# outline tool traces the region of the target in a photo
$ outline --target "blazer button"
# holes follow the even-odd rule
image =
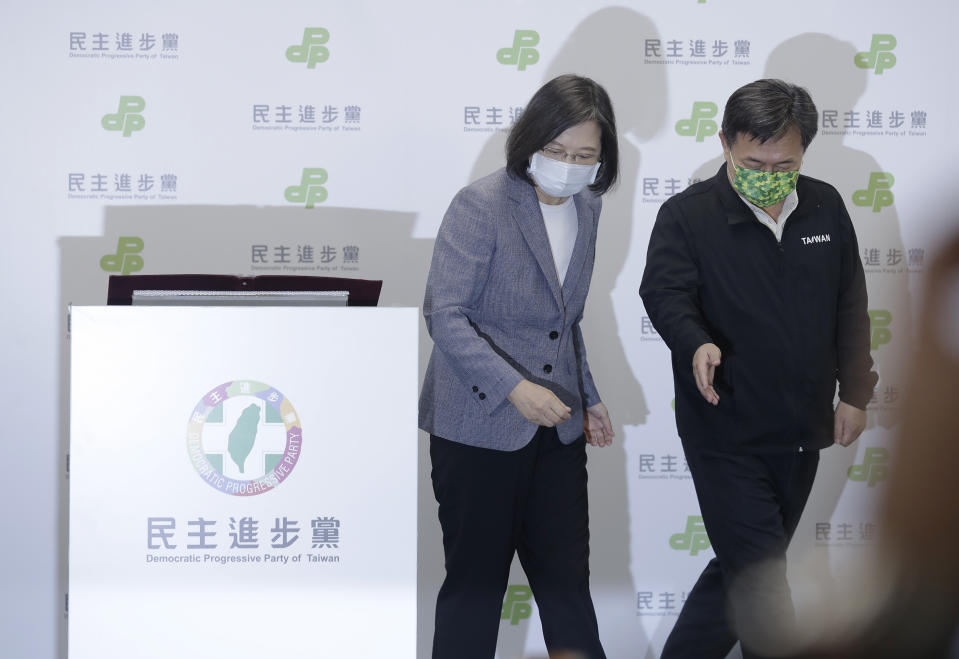
[[[485,400],[486,396],[486,394],[481,392],[481,393],[478,394],[478,398],[481,400]]]
[[[479,391],[478,386],[473,386],[472,389],[473,392],[475,393]]]
[[[548,364],[546,364],[543,368],[544,372],[548,373],[552,373],[551,372],[553,368],[552,365]]]
[[[558,338],[559,334],[558,332],[554,330],[549,333],[549,337],[551,340],[555,340]]]

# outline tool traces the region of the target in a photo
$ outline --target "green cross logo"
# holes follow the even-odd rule
[[[517,70],[522,71],[528,66],[535,64],[539,59],[539,52],[533,47],[538,44],[540,38],[537,32],[532,30],[515,30],[514,39],[511,47],[502,48],[497,51],[497,61],[504,65],[517,66]]]
[[[511,625],[518,625],[521,620],[530,618],[532,611],[531,601],[533,596],[531,588],[527,585],[508,585],[501,612],[501,620],[510,620]]]
[[[891,34],[873,34],[871,43],[870,50],[856,53],[854,57],[854,62],[857,67],[865,69],[873,69],[876,75],[881,75],[884,70],[894,68],[897,59],[893,51],[897,44],[896,38]]]
[[[877,447],[870,447],[865,450],[863,464],[855,464],[850,467],[847,472],[849,480],[857,482],[866,482],[869,487],[874,487],[876,484],[885,480],[887,476],[887,464],[889,457],[889,453],[888,449]]]
[[[852,196],[852,200],[855,205],[863,207],[872,207],[872,212],[880,212],[883,207],[891,206],[894,201],[894,195],[891,189],[894,183],[894,178],[892,174],[887,172],[871,172],[867,188],[862,190],[856,190]]]
[[[140,237],[122,236],[118,238],[117,253],[103,256],[100,260],[100,266],[105,272],[116,273],[127,275],[142,270],[145,261],[140,254],[144,247],[144,242]]]
[[[718,129],[718,125],[712,118],[718,114],[718,108],[716,104],[711,102],[693,102],[691,118],[678,120],[675,126],[676,134],[687,137],[695,136],[697,142],[702,142],[706,137],[715,135]]]
[[[286,51],[286,57],[288,61],[296,63],[306,63],[308,69],[314,69],[317,63],[325,62],[329,57],[329,49],[323,45],[329,41],[329,32],[324,28],[305,28],[302,41],[299,45],[289,46]]]
[[[122,131],[123,137],[129,137],[132,133],[143,129],[145,125],[145,119],[141,113],[145,108],[145,100],[139,96],[120,96],[118,113],[104,115],[101,120],[102,127],[109,131]]]
[[[688,516],[685,531],[680,533],[673,534],[669,540],[670,547],[675,550],[679,550],[684,551],[688,550],[691,556],[697,555],[700,551],[709,549],[711,545],[701,516]]]
[[[889,344],[892,338],[892,333],[890,327],[893,319],[890,311],[883,309],[876,309],[867,311],[870,321],[871,349],[876,350],[882,345]]]
[[[328,179],[327,171],[322,168],[304,168],[302,171],[301,184],[287,187],[285,191],[285,199],[290,202],[299,204],[304,202],[306,208],[313,208],[315,204],[324,202],[329,194],[324,186]]]

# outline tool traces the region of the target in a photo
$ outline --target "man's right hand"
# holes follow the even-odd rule
[[[515,387],[507,397],[508,399],[526,419],[533,423],[547,427],[553,427],[571,418],[571,408],[567,407],[553,392],[546,388],[524,379]]]
[[[707,343],[700,346],[693,355],[692,365],[694,378],[699,391],[706,401],[713,405],[718,405],[719,397],[713,386],[715,368],[721,364],[721,351],[714,343]]]

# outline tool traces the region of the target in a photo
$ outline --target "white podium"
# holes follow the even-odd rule
[[[416,419],[418,315],[414,308],[277,308],[73,307],[71,321],[69,656],[73,659],[151,657],[414,658],[416,626]]]

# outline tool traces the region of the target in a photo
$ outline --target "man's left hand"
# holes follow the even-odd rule
[[[601,402],[586,409],[585,420],[585,430],[587,442],[592,445],[601,447],[611,445],[614,433],[606,406]]]
[[[835,411],[834,424],[834,442],[842,446],[848,446],[856,440],[865,427],[866,423],[866,412],[844,402],[840,401]]]

